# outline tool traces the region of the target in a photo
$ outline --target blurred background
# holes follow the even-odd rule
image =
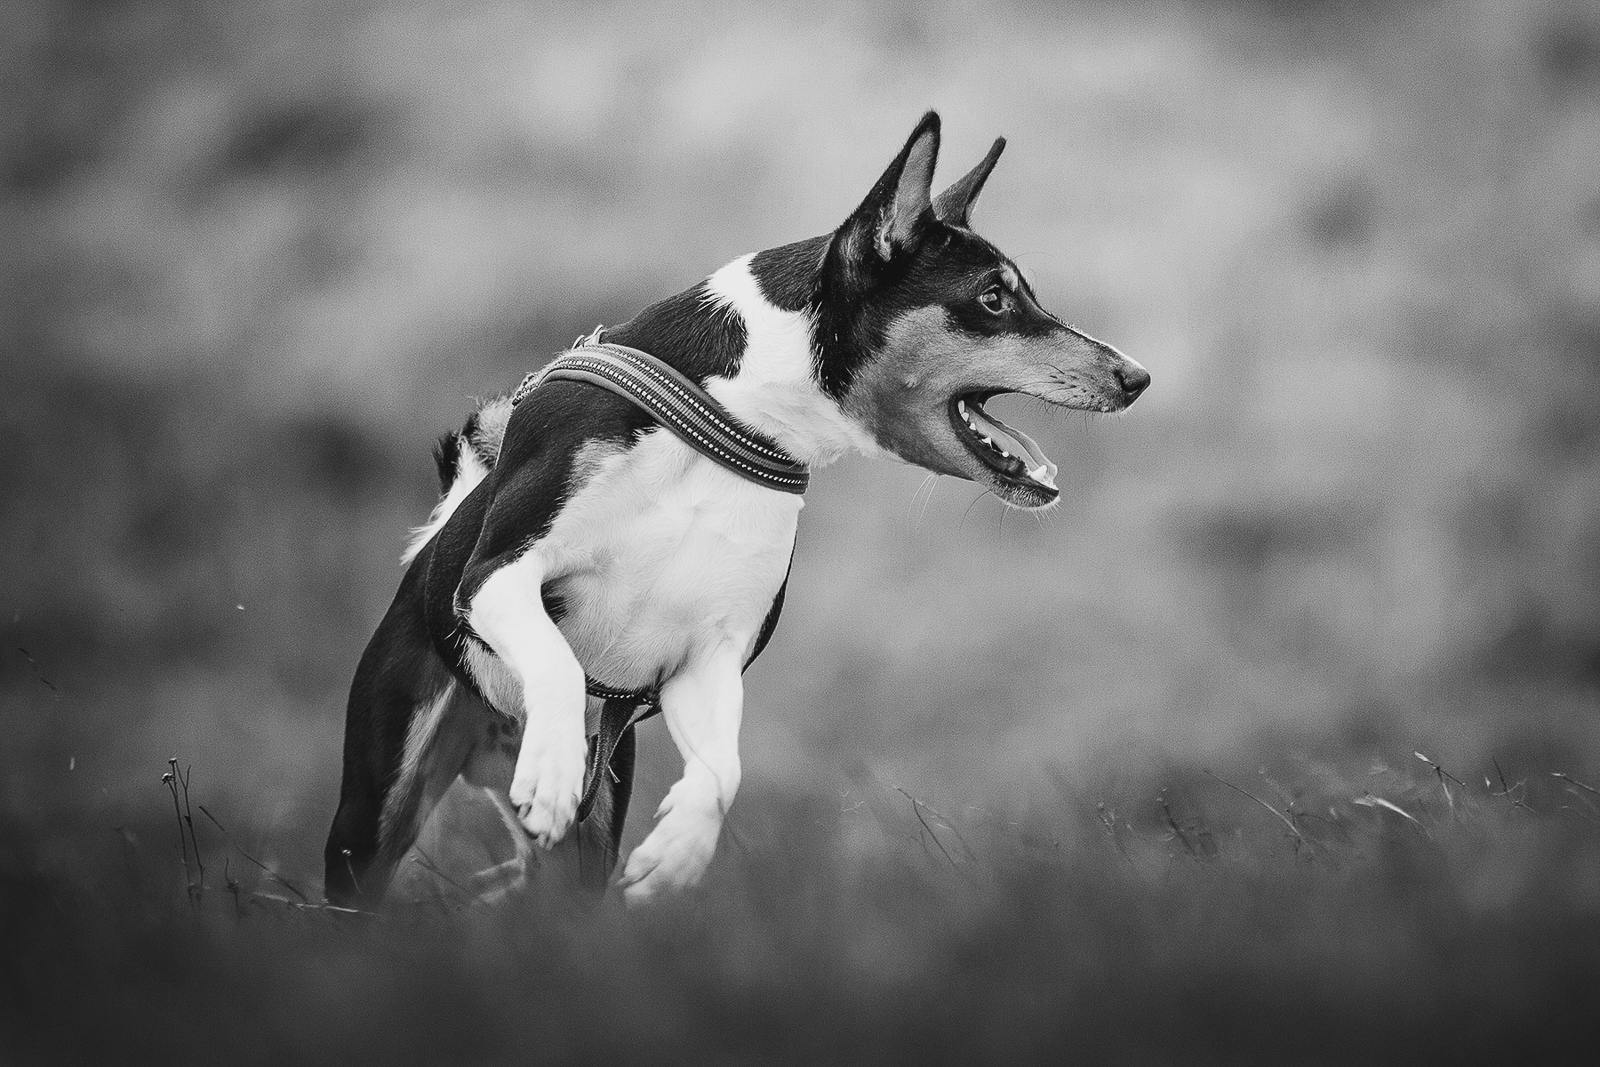
[[[808,499],[779,635],[747,677],[746,790],[846,794],[865,776],[949,806],[1018,804],[1042,780],[1290,755],[1355,764],[1422,751],[1462,770],[1593,771],[1600,751],[1600,14],[1590,2],[1291,2],[612,4],[263,0],[246,3],[9,1],[0,50],[0,827],[35,850],[73,848],[63,825],[93,831],[161,816],[166,758],[192,761],[195,793],[262,856],[313,883],[336,793],[345,691],[358,656],[399,581],[398,552],[435,500],[432,439],[597,323],[616,323],[740,254],[833,229],[859,200],[928,106],[946,121],[940,182],[962,174],[1000,133],[1011,141],[977,212],[976,227],[1021,262],[1047,306],[1144,363],[1155,385],[1127,415],[1100,419],[997,403],[1060,463],[1063,505],[1043,517],[1008,512],[969,484],[855,458],[818,474]],[[677,766],[658,721],[646,729],[634,841]]]

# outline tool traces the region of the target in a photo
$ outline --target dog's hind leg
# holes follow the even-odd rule
[[[347,717],[341,797],[325,849],[325,891],[330,901],[341,906],[372,907],[382,898],[397,867],[429,813],[460,770],[471,749],[470,718],[460,704],[477,699],[464,691],[435,653],[407,595],[410,575],[364,652],[351,688]]]
[[[325,891],[330,901],[341,906],[367,906],[381,899],[393,870],[381,866],[383,816],[390,787],[399,774],[412,718],[434,701],[453,679],[434,653],[417,606],[422,568],[413,564],[362,655],[348,697],[340,800],[325,848]]]

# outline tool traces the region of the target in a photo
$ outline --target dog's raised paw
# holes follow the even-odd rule
[[[518,820],[534,844],[542,850],[549,850],[562,840],[570,830],[576,805],[565,805],[565,810],[553,804],[541,804],[536,800],[519,805],[517,809]]]
[[[508,794],[519,823],[537,847],[548,850],[564,838],[572,828],[583,785],[583,763],[580,758],[574,765],[573,761],[543,760],[525,776],[520,765]]]
[[[630,856],[619,881],[626,903],[631,906],[645,904],[657,898],[673,896],[698,884],[709,866],[715,847],[719,823],[704,820],[672,819],[669,814]]]

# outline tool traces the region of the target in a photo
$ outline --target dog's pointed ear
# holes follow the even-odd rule
[[[940,119],[936,112],[929,111],[922,118],[901,151],[881,176],[867,197],[839,230],[847,257],[859,261],[872,256],[884,262],[915,248],[932,216],[931,184],[940,141]]]
[[[970,171],[940,194],[933,202],[934,212],[939,219],[949,224],[965,227],[969,226],[971,208],[976,201],[1006,144],[1005,137],[997,137],[985,157]]]

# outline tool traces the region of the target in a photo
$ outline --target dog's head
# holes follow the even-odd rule
[[[1120,412],[1148,386],[1151,376],[1138,364],[1045,311],[1012,260],[969,228],[969,213],[1005,144],[1002,137],[974,169],[935,198],[931,186],[939,144],[939,118],[929,111],[860,206],[831,237],[823,264],[816,310],[817,371],[823,388],[886,449],[924,468],[977,481],[1013,507],[1043,508],[1057,501],[1056,467],[1030,438],[984,412],[984,403],[997,394],[1020,393],[1065,408],[1094,412]]]

